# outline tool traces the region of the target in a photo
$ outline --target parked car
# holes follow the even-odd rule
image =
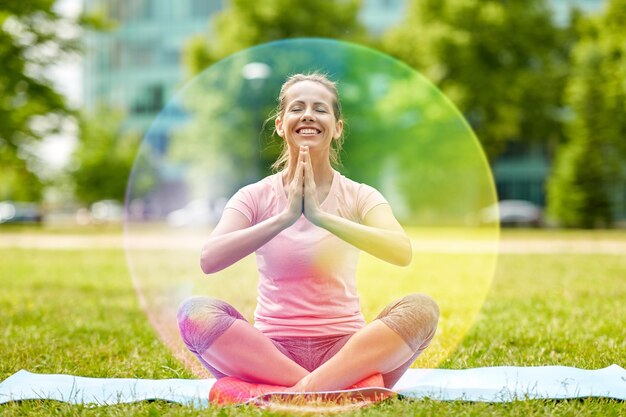
[[[486,208],[481,211],[481,223],[490,223],[499,222],[503,226],[516,226],[539,227],[544,225],[543,210],[538,206],[531,202],[523,200],[502,200],[495,204]]]
[[[188,227],[214,225],[219,219],[225,205],[228,200],[225,198],[219,198],[212,201],[207,199],[199,198],[189,202],[182,208],[175,210],[168,214],[166,220],[169,225],[175,227]]]
[[[90,212],[91,216],[91,222],[95,224],[120,223],[123,221],[124,213],[124,208],[122,204],[115,200],[101,200],[92,204]]]
[[[166,219],[168,224],[174,227],[197,226],[204,226],[210,223],[212,215],[210,206],[208,200],[204,199],[196,199],[191,201],[182,208],[173,211],[167,215]]]
[[[31,202],[22,202],[4,201],[0,203],[0,223],[41,223],[43,216],[38,204]]]

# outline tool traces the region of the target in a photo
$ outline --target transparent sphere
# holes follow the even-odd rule
[[[472,324],[482,306],[494,274],[499,236],[498,222],[487,222],[485,209],[497,202],[492,175],[482,148],[462,115],[432,83],[403,63],[377,51],[349,43],[318,39],[293,39],[253,47],[219,61],[191,80],[171,99],[155,119],[141,144],[127,188],[125,242],[129,267],[139,299],[163,342],[198,376],[209,375],[186,349],[177,329],[176,309],[188,296],[204,294],[229,302],[252,322],[258,278],[254,254],[217,273],[205,277],[198,263],[203,243],[219,219],[225,203],[240,188],[272,173],[270,167],[280,152],[280,139],[273,134],[274,121],[269,118],[276,106],[280,87],[290,74],[318,70],[337,80],[345,123],[341,173],[351,179],[377,188],[386,197],[413,242],[413,261],[409,267],[396,267],[362,252],[357,273],[357,285],[364,317],[370,322],[387,304],[409,293],[427,293],[439,303],[441,314],[438,331],[430,347],[415,362],[421,367],[433,367],[449,356]]]

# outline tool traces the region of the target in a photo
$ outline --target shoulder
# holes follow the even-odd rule
[[[276,190],[279,173],[264,178],[257,182],[243,186],[233,195],[227,204],[225,208],[232,208],[241,212],[247,217],[251,224],[255,224],[271,215],[273,210],[279,205],[279,195]]]
[[[367,198],[373,195],[380,196],[382,197],[382,194],[375,188],[367,184],[358,182],[351,179],[347,177],[340,173],[338,173],[339,183],[339,187],[342,193],[351,195],[358,199],[362,199]]]
[[[275,187],[275,183],[279,174],[272,174],[254,183],[249,184],[242,187],[237,193],[250,196],[265,196],[274,191]]]
[[[338,187],[338,200],[343,207],[338,210],[345,215],[343,217],[351,218],[359,222],[363,222],[367,213],[374,207],[380,204],[388,204],[384,196],[375,188],[367,184],[358,182],[348,178],[343,175],[339,174]]]

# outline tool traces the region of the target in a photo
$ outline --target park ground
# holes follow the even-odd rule
[[[32,228],[0,229],[0,358],[0,381],[21,369],[42,373],[62,373],[98,377],[185,378],[194,377],[159,340],[140,307],[127,267],[121,230],[115,228],[63,230],[43,230]],[[626,231],[516,230],[502,231],[495,275],[477,319],[461,343],[438,367],[455,368],[508,365],[562,365],[596,369],[615,364],[626,365]],[[626,407],[622,401],[586,398],[555,401],[526,400],[502,404],[397,400],[351,412],[346,415],[391,416],[453,415],[458,416],[626,416]],[[212,408],[202,410],[158,401],[102,407],[66,404],[53,401],[25,401],[0,406],[2,416],[30,415],[97,416],[240,416],[275,415],[270,412],[246,407]]]

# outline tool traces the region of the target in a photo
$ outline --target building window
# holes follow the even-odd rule
[[[122,22],[148,20],[153,17],[153,0],[110,0],[108,3],[108,14],[109,18]]]
[[[163,106],[163,101],[164,97],[163,86],[159,84],[147,85],[139,91],[136,97],[134,97],[132,106],[131,107],[131,112],[136,115],[141,115],[158,113]]]
[[[212,14],[223,9],[223,0],[191,0],[191,17],[207,17]]]
[[[178,49],[174,48],[168,48],[163,51],[161,56],[163,64],[171,66],[174,65],[178,65],[180,62],[180,52]]]
[[[160,50],[159,43],[152,40],[145,40],[141,41],[137,40],[138,41],[128,41],[124,43],[124,62],[123,60],[124,67],[137,68],[146,67],[155,64],[155,52]]]
[[[496,188],[499,200],[525,200],[541,206],[545,206],[545,183],[540,180],[500,180],[496,182]]]

